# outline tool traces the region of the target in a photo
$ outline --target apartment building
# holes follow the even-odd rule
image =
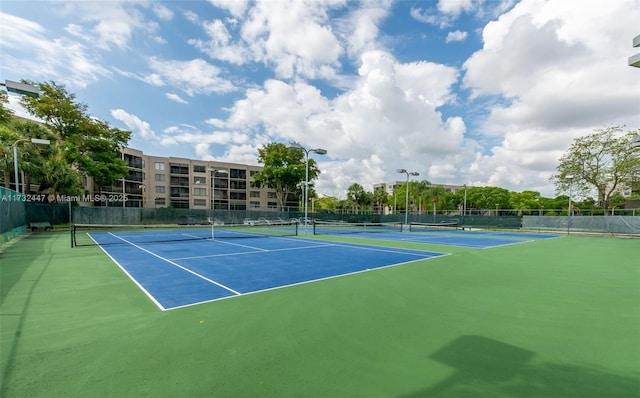
[[[392,195],[396,189],[400,187],[406,183],[406,181],[393,181],[395,182],[382,183],[374,184],[373,187],[374,191],[379,188],[383,188],[388,195]],[[432,184],[427,187],[440,187],[444,188],[448,192],[455,192],[463,189],[466,187],[463,185],[435,184]]]
[[[278,210],[279,206],[275,190],[264,188],[251,188],[252,175],[260,171],[263,167],[249,165],[171,157],[163,157],[147,155],[136,149],[124,148],[121,155],[129,167],[129,175],[113,186],[96,187],[89,177],[84,182],[85,188],[94,195],[101,195],[107,198],[107,203],[96,203],[92,205],[155,208],[167,207],[197,209],[242,210]],[[285,206],[298,207],[298,198],[291,196]]]

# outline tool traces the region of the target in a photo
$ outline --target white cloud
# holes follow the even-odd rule
[[[188,104],[189,102],[185,100],[178,95],[173,93],[165,93],[165,96],[169,99],[178,103],[184,104]]]
[[[230,81],[220,77],[220,70],[217,66],[212,65],[201,59],[195,59],[188,61],[164,61],[152,56],[148,61],[150,68],[157,73],[146,76],[145,80],[155,85],[160,85],[169,84],[183,91],[190,96],[198,94],[225,93],[233,91],[236,89]]]
[[[516,190],[521,187],[537,187],[544,190],[543,194],[552,195],[547,178],[554,172],[558,159],[574,139],[604,126],[623,124],[634,128],[640,125],[640,116],[637,105],[640,86],[637,71],[626,65],[626,58],[630,52],[629,46],[625,46],[636,33],[635,26],[640,17],[640,7],[630,6],[634,2],[594,3],[588,8],[576,7],[572,2],[556,1],[523,0],[510,11],[486,26],[483,32],[484,47],[471,56],[465,64],[464,86],[472,90],[474,98],[499,96],[509,100],[498,102],[490,108],[488,116],[478,132],[496,137],[499,144],[485,149],[486,153],[478,156],[472,167],[476,180]]]
[[[277,1],[262,0],[257,2],[247,13],[247,19],[242,23],[241,36],[252,56],[254,61],[272,65],[277,77],[290,78],[297,75],[313,78],[333,76],[340,65],[339,58],[343,52],[342,47],[327,23],[328,19],[326,8],[344,4],[343,2],[325,1],[318,1],[307,3],[295,0]]]
[[[242,16],[245,12],[248,6],[249,0],[209,0],[213,5],[219,8],[225,9],[229,11],[233,15],[237,17]]]
[[[439,0],[437,6],[438,10],[443,13],[451,16],[458,17],[463,11],[468,12],[474,9],[474,6],[472,0]]]
[[[155,139],[156,135],[147,122],[143,121],[136,116],[129,113],[122,109],[115,109],[111,110],[112,117],[122,122],[135,134],[140,134],[141,137],[145,139]]]
[[[440,27],[440,29],[444,29],[452,25],[452,21],[450,16],[439,14],[434,11],[430,11],[423,9],[413,7],[410,11],[410,15],[417,21]]]
[[[173,17],[173,13],[170,9],[163,5],[158,3],[152,3],[151,7],[156,16],[162,20],[166,21],[170,21]]]
[[[446,40],[447,43],[452,42],[463,41],[467,38],[468,34],[469,33],[461,31],[459,30],[455,30],[457,31],[452,31],[448,33]]]
[[[380,3],[382,4],[374,4],[355,10],[346,18],[337,24],[341,32],[342,38],[347,44],[346,47],[349,57],[357,59],[363,52],[374,50],[381,50],[379,40],[379,30],[378,26],[389,14],[390,4]]]
[[[63,2],[58,10],[62,14],[73,18],[77,25],[83,26],[83,30],[93,46],[107,49],[113,46],[120,48],[127,47],[134,31],[139,30],[147,34],[155,32],[158,28],[157,23],[145,19],[142,13],[135,8],[135,4],[124,2]]]
[[[262,88],[249,89],[244,98],[234,104],[225,125],[238,131],[264,130],[269,136],[267,142],[282,142],[297,141],[312,147],[322,147],[329,150],[328,156],[319,159],[323,172],[317,187],[324,192],[345,191],[354,181],[368,186],[381,181],[398,167],[417,169],[426,179],[429,167],[453,156],[462,144],[465,126],[461,118],[442,119],[436,107],[454,100],[450,86],[456,81],[457,71],[453,68],[426,62],[400,63],[387,52],[375,51],[363,54],[358,80],[353,89],[332,100],[325,97],[314,87],[302,81],[291,83],[274,80],[267,81]]]
[[[243,64],[251,58],[251,55],[243,43],[237,42],[233,44],[231,36],[225,24],[222,20],[218,19],[202,23],[202,26],[208,36],[208,40],[196,39],[189,39],[188,43],[206,54],[211,58],[239,65]]]
[[[55,80],[60,83],[74,87],[83,87],[104,77],[109,77],[112,73],[99,63],[99,57],[88,47],[80,43],[64,38],[57,38],[51,39],[46,37],[47,33],[41,25],[21,18],[6,14],[0,12],[0,23],[2,30],[0,37],[0,46],[4,49],[2,57],[2,66],[4,70],[9,70],[20,76],[28,70],[30,79]]]

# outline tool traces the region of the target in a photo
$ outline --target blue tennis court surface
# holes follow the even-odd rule
[[[376,231],[350,229],[337,228],[322,230],[321,234],[334,235],[352,234],[360,238],[403,241],[404,242],[420,243],[442,245],[466,247],[483,249],[528,242],[533,240],[542,239],[558,238],[560,235],[527,233],[495,231],[466,231],[453,229],[447,230],[436,229],[432,230],[426,229],[420,232],[396,231],[391,231],[384,228]]]
[[[101,247],[162,310],[172,309],[237,296],[391,266],[446,255],[443,253],[328,242],[292,237],[268,237],[233,239],[200,240],[166,243],[135,243],[127,239],[127,233],[118,234],[120,244]],[[97,234],[91,234],[98,241],[104,238]]]

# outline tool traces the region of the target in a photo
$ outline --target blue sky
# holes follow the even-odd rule
[[[327,148],[328,155],[316,157],[322,173],[316,185],[319,194],[344,198],[347,187],[356,182],[371,190],[374,183],[404,180],[395,170],[402,167],[433,183],[501,186],[514,191],[533,190],[555,197],[554,187],[548,181],[560,158],[575,138],[612,125],[626,125],[628,130],[640,129],[640,70],[627,66],[627,58],[639,51],[630,44],[640,32],[640,0],[532,0],[346,1],[340,0],[80,1],[8,1],[0,5],[0,80],[54,81],[65,85],[95,117],[134,133],[129,145],[148,154],[257,164],[257,149],[268,142],[298,142],[305,146]],[[11,107],[21,113],[16,97],[11,96]]]

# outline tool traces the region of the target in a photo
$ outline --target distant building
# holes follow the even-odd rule
[[[373,185],[374,191],[380,188],[384,189],[388,195],[394,195],[396,189],[400,187],[406,183],[406,181],[393,181],[395,182],[378,183]],[[440,187],[444,188],[446,192],[450,192],[454,193],[465,188],[464,185],[435,184],[432,184],[427,187]],[[404,209],[404,197],[400,198],[393,197],[397,200],[395,206],[386,206],[384,210],[384,214],[390,214],[395,213],[395,207],[399,202]],[[409,208],[413,207],[418,208],[418,204],[415,204]]]
[[[628,62],[629,66],[639,67],[640,69],[640,53],[637,54],[632,56],[628,59]],[[633,38],[633,47],[635,48],[640,47],[640,35],[637,36]]]
[[[114,206],[156,208],[166,207],[196,209],[243,210],[280,210],[275,190],[266,188],[251,188],[252,176],[260,171],[262,167],[249,165],[171,157],[162,157],[147,155],[136,149],[124,148],[122,155],[129,168],[129,175],[113,186],[97,187],[89,176],[82,179],[86,190],[93,195],[103,195],[108,201],[95,201],[94,206]],[[298,208],[298,198],[291,194],[285,206]],[[126,197],[125,201],[117,200]]]

